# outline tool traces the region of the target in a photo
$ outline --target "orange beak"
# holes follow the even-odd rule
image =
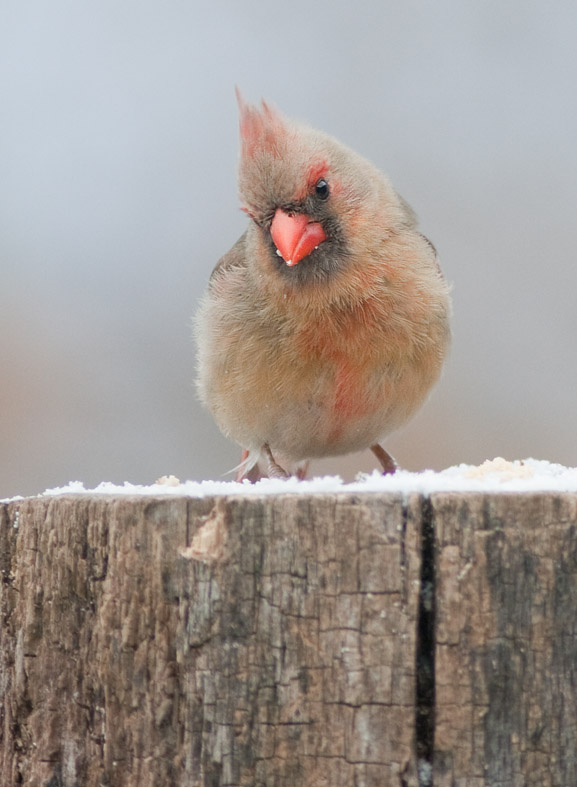
[[[270,231],[273,242],[288,266],[294,266],[301,260],[312,252],[321,243],[327,238],[321,224],[317,222],[312,222],[306,214],[298,214],[290,215],[279,208],[275,212]]]

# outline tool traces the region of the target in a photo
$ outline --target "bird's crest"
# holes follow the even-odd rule
[[[239,110],[240,132],[243,158],[251,158],[259,151],[267,151],[277,158],[282,155],[282,143],[289,133],[284,121],[278,112],[263,100],[260,108],[246,101],[237,87],[236,94]]]

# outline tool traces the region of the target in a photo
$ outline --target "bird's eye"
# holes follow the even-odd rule
[[[327,181],[323,179],[319,179],[315,186],[315,193],[318,198],[324,201],[329,197],[330,190]]]

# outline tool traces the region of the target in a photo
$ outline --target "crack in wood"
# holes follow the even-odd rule
[[[435,720],[435,614],[436,610],[435,595],[435,534],[433,510],[430,498],[425,495],[422,500],[421,513],[421,560],[416,649],[416,715],[415,719],[416,751],[419,764],[418,769],[418,787],[433,787],[433,769]]]

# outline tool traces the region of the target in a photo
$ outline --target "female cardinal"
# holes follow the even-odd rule
[[[370,447],[386,472],[394,472],[396,463],[378,442],[403,424],[417,411],[439,376],[449,343],[449,289],[440,271],[434,246],[417,230],[416,215],[383,174],[368,161],[328,135],[292,121],[263,102],[259,108],[245,102],[237,92],[240,116],[241,153],[239,168],[239,194],[251,224],[215,267],[196,321],[198,349],[198,385],[202,401],[209,407],[223,433],[238,442],[244,451],[238,478],[257,479],[266,467],[269,476],[282,476],[310,458],[340,455]]]

